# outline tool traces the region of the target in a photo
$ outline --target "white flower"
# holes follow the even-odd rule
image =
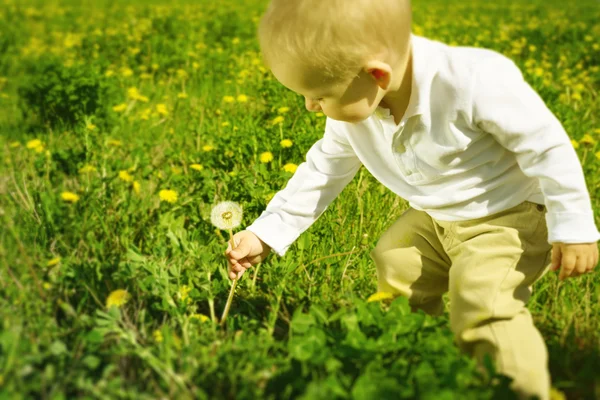
[[[225,201],[213,206],[211,213],[211,223],[220,229],[225,230],[233,229],[240,225],[243,215],[242,207],[237,203],[229,201]]]

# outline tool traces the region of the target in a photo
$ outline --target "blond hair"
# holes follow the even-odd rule
[[[258,37],[264,63],[271,68],[276,64],[298,65],[320,71],[325,79],[345,81],[357,75],[368,57],[383,54],[392,66],[407,53],[412,20],[410,0],[272,0],[261,19],[258,31]]]

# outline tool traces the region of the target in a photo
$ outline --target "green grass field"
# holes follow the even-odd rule
[[[274,193],[283,188],[311,146],[323,133],[325,116],[306,112],[303,98],[282,87],[262,65],[255,31],[268,0],[93,2],[0,0],[0,399],[130,398],[135,399],[251,399],[260,398],[347,399],[509,399],[506,380],[499,376],[488,379],[454,346],[447,315],[437,318],[410,312],[406,300],[366,301],[376,290],[376,274],[368,253],[384,230],[407,208],[407,203],[379,184],[364,168],[313,226],[281,258],[273,254],[256,269],[248,271],[239,281],[226,325],[218,325],[230,288],[224,254],[230,234],[211,225],[210,213],[214,204],[230,199],[245,208],[241,230],[259,216]],[[598,226],[600,215],[600,2],[590,0],[565,3],[555,1],[413,0],[415,33],[452,44],[492,48],[512,58],[566,128],[582,162]],[[552,272],[536,284],[529,306],[548,346],[555,398],[600,399],[600,268],[592,274],[560,282]]]

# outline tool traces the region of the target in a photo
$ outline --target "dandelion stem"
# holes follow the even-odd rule
[[[220,324],[223,326],[231,305],[235,289],[238,280],[238,276],[236,276],[236,277],[233,281],[228,298],[227,302],[224,309]],[[232,229],[229,229],[230,239],[231,249],[235,249],[235,245],[233,237]]]
[[[258,270],[260,266],[260,262],[256,267],[254,274],[252,283],[251,288],[251,292],[254,293],[255,284],[257,275],[258,274]]]

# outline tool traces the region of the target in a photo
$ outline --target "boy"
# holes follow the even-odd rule
[[[378,290],[408,297],[412,307],[436,315],[443,313],[442,293],[450,292],[450,324],[459,346],[480,361],[489,352],[499,371],[513,378],[512,387],[523,399],[535,395],[548,400],[550,384],[546,346],[525,305],[531,295],[531,286],[549,270],[561,266],[560,279],[590,272],[598,262],[598,233],[580,162],[563,127],[521,75],[514,62],[499,53],[479,48],[453,47],[411,34],[410,0],[272,0],[260,23],[259,37],[264,60],[280,83],[305,97],[308,111],[322,111],[327,117],[323,138],[315,143],[285,188],[276,194],[265,211],[247,230],[235,234],[236,248],[225,250],[231,265],[230,278],[267,258],[271,248],[282,257],[292,243],[318,218],[355,175],[362,164],[387,188],[409,201],[410,207],[382,236],[371,253],[377,269]]]

